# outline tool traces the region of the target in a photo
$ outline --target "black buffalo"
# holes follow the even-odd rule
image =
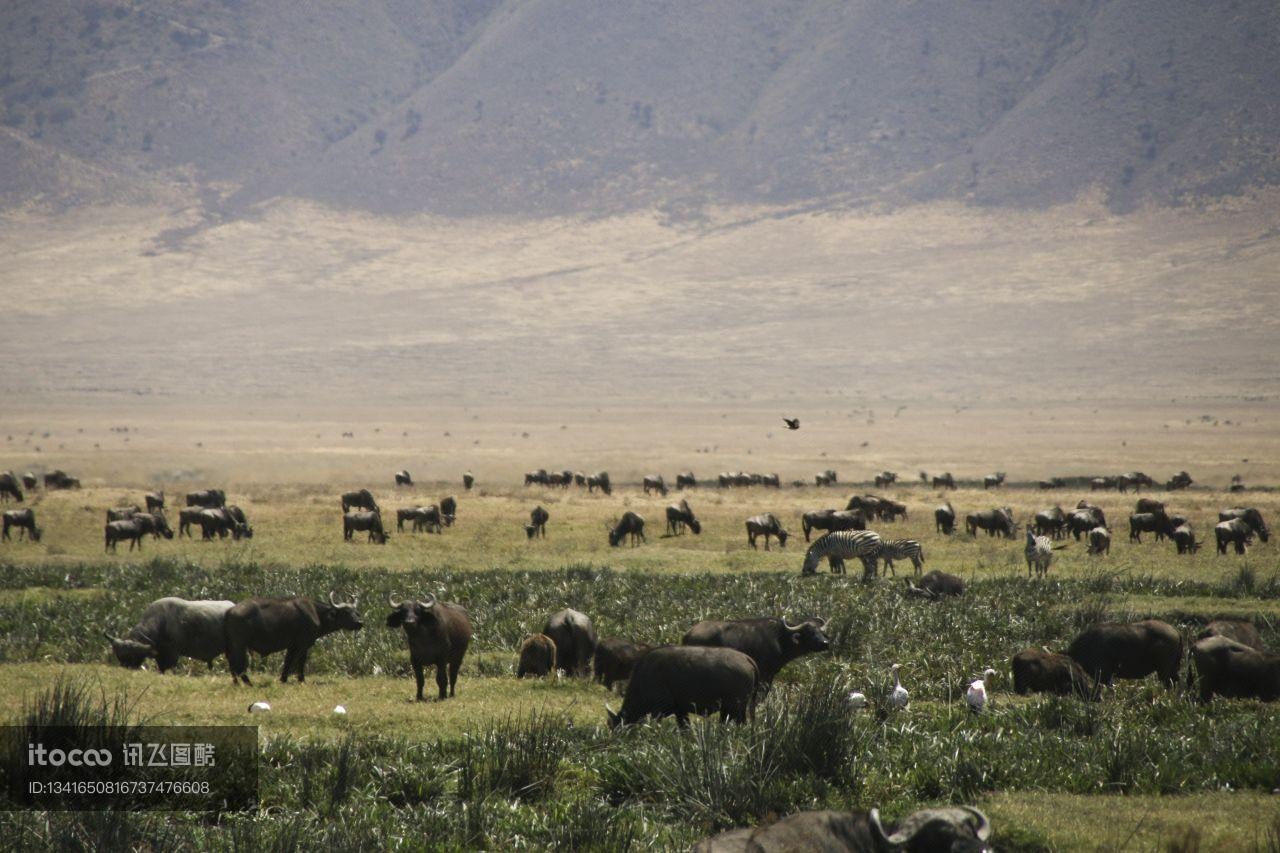
[[[781,618],[763,617],[738,620],[705,620],[694,625],[681,639],[684,646],[709,646],[733,648],[750,656],[757,663],[760,685],[769,686],[779,671],[788,663],[804,654],[827,651],[831,642],[824,633],[828,619],[811,619],[792,625]]]
[[[644,533],[644,518],[633,511],[628,510],[622,516],[618,522],[610,528],[608,536],[609,545],[616,548],[624,538],[630,537],[630,542],[633,547],[646,540]]]
[[[742,853],[796,851],[811,851],[857,853],[984,853],[993,849],[987,844],[992,829],[984,813],[971,806],[918,810],[893,827],[883,827],[878,809],[862,812],[810,811],[797,813],[752,829],[735,829],[703,840],[694,847],[694,853]]]
[[[214,659],[225,654],[226,646],[224,617],[235,604],[228,600],[188,600],[167,596],[154,602],[145,609],[138,622],[122,639],[104,632],[121,666],[137,669],[149,658],[155,658],[160,674],[174,668],[183,656],[203,661],[211,668]]]
[[[1252,622],[1244,620],[1212,620],[1197,634],[1197,639],[1205,639],[1212,636],[1224,636],[1258,651],[1264,651],[1257,628]]]
[[[1013,656],[1011,666],[1013,673],[1015,691],[1019,694],[1042,692],[1065,696],[1074,695],[1084,699],[1095,699],[1097,695],[1096,685],[1079,664],[1069,655],[1054,653],[1038,648],[1027,648]]]
[[[346,513],[354,508],[363,509],[375,512],[380,512],[380,508],[370,491],[366,489],[360,489],[342,494],[341,499],[342,512]]]
[[[432,593],[424,600],[399,602],[389,597],[389,604],[393,609],[386,622],[388,628],[403,627],[409,644],[411,664],[415,675],[417,701],[424,701],[424,667],[435,666],[439,701],[455,695],[457,676],[472,635],[472,627],[466,610],[458,604],[439,601]]]
[[[641,657],[652,649],[650,645],[633,642],[619,638],[605,638],[597,643],[594,659],[594,678],[608,689],[612,689],[615,683],[629,680],[635,665]]]
[[[1197,641],[1191,648],[1190,659],[1195,671],[1194,676],[1189,665],[1188,686],[1193,685],[1198,679],[1200,701],[1207,701],[1216,695],[1228,698],[1254,698],[1266,701],[1280,700],[1280,655],[1262,652],[1224,636],[1213,636]]]
[[[344,541],[352,541],[355,531],[368,531],[368,541],[384,545],[389,537],[383,526],[380,512],[364,512],[346,512],[343,517],[343,535]]]
[[[756,663],[748,655],[731,648],[711,648],[680,646],[663,646],[650,651],[637,662],[629,680],[620,712],[616,714],[606,706],[610,728],[638,722],[647,717],[659,718],[674,715],[680,727],[687,727],[689,715],[693,713],[704,715],[719,713],[722,719],[744,722],[753,710],[758,679]]]
[[[19,538],[26,537],[35,542],[41,541],[43,530],[37,526],[34,510],[30,508],[26,508],[19,510],[8,510],[3,513],[3,528],[0,537],[4,540],[10,540],[10,528],[16,528],[20,531]]]
[[[286,651],[280,678],[282,683],[287,682],[290,672],[295,673],[299,682],[305,681],[305,665],[310,649],[318,639],[339,630],[358,631],[362,626],[355,602],[338,604],[331,591],[328,603],[303,597],[271,598],[253,598],[238,603],[228,610],[224,619],[227,659],[234,683],[251,684],[247,674],[250,651],[266,656],[279,651]]]
[[[554,672],[556,668],[556,650],[554,642],[544,634],[533,634],[526,638],[522,644],[520,651],[517,670],[517,678],[523,678],[527,675],[538,677],[546,676]]]
[[[1133,623],[1098,623],[1076,636],[1066,653],[1079,663],[1086,673],[1102,684],[1111,685],[1114,678],[1139,679],[1153,672],[1169,687],[1173,687],[1176,682],[1183,651],[1181,636],[1177,629],[1160,620],[1147,620]]]
[[[597,633],[589,617],[578,611],[571,609],[564,609],[549,616],[542,630],[555,643],[558,666],[571,676],[588,676],[597,643]]]

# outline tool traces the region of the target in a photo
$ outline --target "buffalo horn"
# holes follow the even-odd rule
[[[335,598],[335,593],[331,590],[329,594],[329,600],[332,605],[336,607],[338,605]]]
[[[105,630],[103,630],[103,634],[106,639],[113,644],[119,641],[118,638],[113,637]]]
[[[881,822],[879,810],[873,807],[870,811],[870,824],[874,835],[880,847],[888,847],[893,845],[885,832]]]
[[[825,629],[829,622],[829,618],[817,617],[819,622],[819,628]]]
[[[395,609],[401,606],[402,602],[395,600],[393,594],[389,592],[388,595],[388,600],[389,606]]]
[[[785,629],[789,631],[797,631],[801,629],[804,624],[803,622],[796,625],[791,625],[787,623],[785,617],[782,618],[782,623]]]
[[[425,610],[432,607],[437,603],[437,598],[434,594],[428,593],[427,598],[418,602]]]
[[[978,819],[978,825],[975,830],[975,834],[978,839],[985,842],[990,836],[991,829],[989,821],[985,814],[978,809],[968,806],[961,806],[961,808],[970,813]]]

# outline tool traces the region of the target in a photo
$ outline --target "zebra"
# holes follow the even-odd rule
[[[1035,535],[1034,531],[1029,528],[1026,532],[1026,541],[1025,552],[1028,568],[1028,577],[1031,577],[1033,565],[1035,569],[1037,577],[1044,577],[1047,573],[1053,558],[1053,551],[1068,547],[1064,544],[1055,546],[1048,537]]]
[[[814,541],[806,552],[801,574],[814,574],[821,559],[827,557],[832,573],[845,573],[844,560],[856,557],[862,561],[864,568],[864,579],[874,578],[876,574],[876,563],[881,547],[882,540],[877,532],[863,530],[859,531],[836,531],[825,534]]]
[[[925,560],[921,543],[916,540],[908,539],[882,540],[879,556],[884,562],[885,570],[894,572],[895,577],[894,560],[911,559],[917,577],[921,574],[923,564]]]

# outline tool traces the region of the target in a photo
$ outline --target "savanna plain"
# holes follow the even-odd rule
[[[1220,699],[1202,705],[1183,681],[1171,691],[1151,679],[1119,682],[1096,702],[1014,694],[1008,660],[1026,646],[1062,650],[1081,629],[1103,619],[1164,618],[1190,638],[1212,617],[1252,619],[1269,649],[1280,647],[1280,566],[1274,541],[1221,557],[1211,542],[1219,508],[1249,504],[1276,518],[1275,406],[1235,397],[1148,405],[998,401],[964,407],[927,401],[828,402],[801,410],[802,430],[791,434],[780,422],[783,399],[667,407],[459,407],[389,412],[239,402],[234,419],[151,400],[100,406],[91,420],[75,404],[35,403],[6,418],[6,469],[42,472],[60,466],[83,481],[80,490],[31,492],[43,539],[0,544],[0,711],[19,722],[60,687],[63,703],[90,713],[120,708],[133,721],[259,725],[261,757],[259,810],[218,815],[6,812],[1,818],[8,848],[271,849],[321,848],[682,849],[708,834],[808,808],[879,808],[890,819],[931,804],[970,803],[986,811],[1000,850],[1275,850],[1280,848],[1280,711],[1265,702]],[[753,719],[740,727],[710,719],[682,732],[669,720],[609,731],[603,706],[622,697],[585,678],[516,679],[518,645],[564,606],[589,614],[601,636],[674,643],[699,619],[767,615],[829,618],[830,652],[802,657],[785,668]],[[325,595],[358,596],[364,629],[324,637],[311,653],[305,684],[277,682],[281,654],[251,662],[252,687],[234,686],[224,664],[185,663],[167,675],[117,667],[102,632],[123,633],[151,600],[164,596],[239,600],[254,595]],[[905,595],[910,562],[866,584],[860,574],[801,576],[801,514],[871,491],[906,503],[908,518],[871,527],[923,542],[926,565],[966,579],[964,597],[933,603]],[[1103,507],[1114,531],[1111,555],[1094,557],[1070,538],[1044,580],[1028,580],[1021,540],[936,532],[932,510],[948,499],[959,513],[1007,505],[1024,524],[1036,510],[1088,498]],[[141,552],[103,553],[103,512],[163,487],[173,516],[188,490],[221,486],[255,528],[247,541],[145,540]],[[416,703],[403,632],[385,627],[389,599],[430,594],[465,605],[476,631],[453,699]],[[1135,495],[1072,487],[1039,491],[1034,480],[1136,470],[1162,481],[1184,468],[1198,481],[1189,491],[1150,493],[1189,518],[1205,547],[1180,557],[1169,542],[1126,541]],[[342,541],[340,492],[369,487],[388,516],[387,544]],[[521,485],[523,471],[537,468],[611,471],[614,494]],[[393,509],[436,502],[457,495],[457,523],[438,534],[394,530]],[[785,548],[754,550],[746,544],[745,517],[772,511],[792,534]],[[605,527],[629,509],[647,518],[645,544],[610,548]],[[691,469],[701,485],[666,497],[643,494],[640,478]],[[779,472],[783,488],[716,488],[714,475],[725,470]],[[701,534],[665,535],[664,507],[685,497],[704,526]],[[961,694],[989,666],[996,670],[988,713],[971,714]],[[897,662],[911,705],[895,713],[882,702]],[[536,504],[550,511],[547,539],[527,541],[522,525]],[[944,494],[919,479],[949,469],[961,485]],[[899,483],[879,490],[867,481],[883,468],[898,471]],[[841,477],[836,487],[813,486],[813,473],[832,467]],[[999,491],[980,488],[983,473],[1008,471]],[[393,471],[411,470],[415,486],[394,487]],[[856,689],[872,700],[855,712],[845,698]],[[1250,487],[1241,495],[1225,491],[1233,473]],[[245,708],[261,699],[273,710],[249,716]]]

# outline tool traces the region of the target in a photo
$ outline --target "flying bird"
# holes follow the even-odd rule
[[[782,418],[788,429],[793,430],[798,430],[800,427],[800,422],[798,418],[788,418],[784,417]]]
[[[968,686],[965,697],[970,710],[976,713],[980,713],[984,710],[987,703],[987,692],[984,680],[988,681],[996,675],[995,670],[988,668],[983,672],[983,679],[976,680]]]

